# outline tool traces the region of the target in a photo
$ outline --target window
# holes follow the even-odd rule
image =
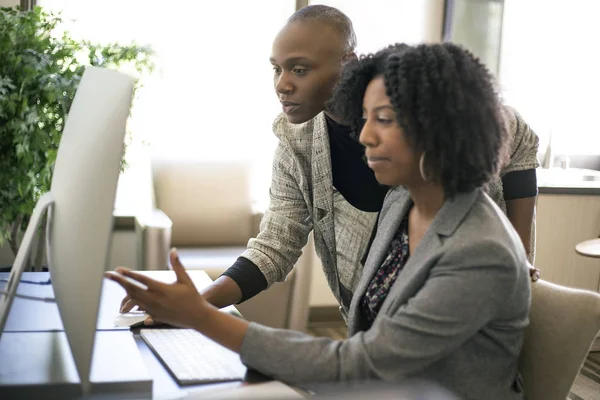
[[[310,4],[323,4],[338,8],[351,19],[358,39],[357,52],[361,54],[374,52],[396,42],[404,42],[410,44],[416,44],[422,42],[437,42],[441,41],[444,4],[443,0],[355,0],[329,0],[325,1],[310,1]]]
[[[150,44],[156,53],[157,71],[138,93],[130,124],[135,140],[127,154],[132,169],[123,175],[119,187],[119,197],[128,198],[125,192],[133,194],[139,192],[139,166],[147,153],[154,157],[171,159],[216,160],[250,159],[256,167],[256,197],[268,197],[272,156],[276,143],[271,127],[273,120],[281,110],[273,90],[272,69],[269,62],[272,41],[280,28],[295,9],[295,0],[257,0],[199,1],[187,0],[170,3],[147,0],[39,0],[38,4],[50,10],[62,10],[65,19],[73,19],[68,30],[75,36],[102,43],[135,41],[140,44]],[[117,205],[122,208],[137,208],[139,201],[130,199],[127,204]]]
[[[468,49],[482,60],[493,74],[497,76],[499,62],[503,9],[504,0],[446,0],[446,17],[444,29],[444,40],[459,44]]]
[[[500,81],[507,103],[515,106],[540,137],[540,151],[544,152],[551,139],[552,153],[560,155],[600,155],[600,126],[596,120],[600,107],[600,75],[600,60],[596,53],[600,31],[598,20],[600,13],[600,2],[584,0],[561,1],[533,0],[506,0],[504,8],[502,47],[500,62]]]

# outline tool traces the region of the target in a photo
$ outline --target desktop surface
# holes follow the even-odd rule
[[[163,399],[202,398],[206,395],[213,398],[273,398],[270,394],[277,394],[278,398],[303,398],[296,390],[283,384],[265,385],[270,379],[255,371],[249,370],[242,381],[180,386],[177,382],[142,338],[139,328],[131,330],[114,326],[114,322],[119,313],[119,305],[126,292],[122,288],[112,281],[105,279],[103,286],[98,319],[97,338],[100,331],[107,335],[118,334],[124,337],[132,337],[147,372],[152,382],[152,398]],[[24,299],[16,298],[11,309],[4,334],[0,341],[0,359],[5,360],[9,341],[29,341],[32,335],[38,333],[46,336],[46,341],[51,340],[55,341],[63,335],[62,325],[56,304]],[[20,283],[18,293],[38,297],[53,297],[51,285],[35,285]],[[199,290],[210,284],[211,280],[204,271],[192,270],[188,272]],[[143,271],[143,273],[155,279],[167,282],[175,281],[174,271]],[[43,281],[49,278],[48,272],[30,272],[23,274],[22,280]],[[40,358],[56,357],[48,346],[39,345]],[[38,364],[38,376],[48,376],[47,363]],[[0,393],[3,392],[1,385],[5,385],[5,372],[0,372]],[[229,307],[223,311],[237,313],[236,307]],[[26,373],[12,370],[11,377]],[[106,346],[110,348],[104,351],[105,355],[115,350],[110,346]],[[8,273],[0,273],[0,279],[8,277]],[[134,375],[145,371],[133,371]],[[0,281],[0,288],[6,283]],[[253,392],[257,397],[249,397]],[[261,386],[252,387],[260,382]],[[69,352],[68,346],[63,350]],[[118,376],[126,377],[126,374]]]
[[[4,332],[45,331],[63,331],[64,329],[56,303],[51,301],[43,301],[17,297],[13,302],[6,324]],[[115,321],[120,314],[119,310],[121,301],[126,293],[118,284],[108,279],[104,278],[99,308],[97,324],[97,330],[128,330],[128,327],[116,326]],[[43,299],[54,299],[52,284],[38,284],[26,283],[22,281],[45,283],[50,279],[50,272],[24,272],[17,290],[17,294]],[[199,291],[212,282],[210,278],[203,270],[187,271]],[[162,271],[138,271],[162,282],[175,282],[175,276],[173,271],[166,270]],[[1,272],[0,277],[0,292],[6,285],[5,281],[9,276],[9,272]],[[235,307],[231,306],[222,310],[233,314],[240,315]]]
[[[65,332],[54,331],[50,332],[37,331],[33,332],[6,332],[0,340],[0,398],[7,399],[41,398],[48,399],[68,399],[80,396],[81,388],[78,374]],[[91,384],[90,398],[104,397],[110,393],[118,393],[124,397],[151,397],[153,386],[152,378],[149,374],[132,335],[126,331],[96,331],[90,376]]]
[[[42,285],[22,282],[47,282],[50,278],[50,272],[26,272],[22,274],[21,281],[17,289],[17,294],[42,299],[38,300],[27,298],[15,297],[3,332],[48,331],[65,331],[57,305],[54,301],[42,301],[46,299],[54,299],[53,285],[47,284]],[[115,326],[115,320],[119,313],[120,302],[125,292],[116,283],[104,278],[97,322],[97,330],[125,330],[129,328]],[[9,273],[0,273],[0,291],[7,284],[3,281],[8,278]]]

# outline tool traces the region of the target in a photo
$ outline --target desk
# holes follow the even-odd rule
[[[588,240],[577,244],[575,248],[576,252],[581,255],[584,256],[596,258],[600,258],[600,238]]]
[[[121,300],[126,292],[114,282],[105,279],[102,290],[92,371],[92,380],[96,372],[99,385],[125,379],[138,380],[141,386],[149,377],[152,387],[152,398],[163,399],[198,398],[270,398],[305,398],[295,390],[278,382],[272,381],[254,371],[249,371],[245,382],[229,382],[207,385],[179,386],[139,335],[139,330],[132,331],[114,326]],[[13,378],[23,378],[14,371],[23,371],[32,379],[36,377],[36,371],[40,379],[50,376],[62,379],[69,384],[63,388],[62,397],[70,397],[77,378],[56,304],[18,298],[13,303],[0,344],[0,394],[2,394],[2,383],[13,382]],[[52,286],[20,284],[18,293],[39,297],[53,297]],[[202,289],[212,281],[204,271],[196,270],[189,273],[197,288]],[[173,271],[143,271],[147,276],[166,282],[172,282],[176,279]],[[23,273],[22,280],[45,281],[50,277],[48,272]],[[135,396],[136,385],[127,387],[127,392],[110,393],[118,398]],[[27,346],[30,358],[16,357],[14,349]],[[137,371],[130,371],[137,355],[141,356],[144,365]],[[132,335],[139,353],[133,355],[126,342],[131,340]],[[130,367],[121,368],[117,374],[114,364],[126,363]],[[236,313],[235,307],[228,307],[224,311]],[[8,273],[0,273],[0,278],[8,279]],[[49,388],[44,397],[51,398],[50,391],[54,388]],[[26,363],[19,366],[14,365],[19,360]],[[22,384],[37,382],[33,380]],[[0,283],[1,289],[6,283]],[[105,357],[110,354],[116,357]],[[104,355],[96,358],[96,354]]]

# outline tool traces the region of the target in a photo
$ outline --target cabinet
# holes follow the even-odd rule
[[[536,251],[535,266],[541,270],[541,278],[554,283],[571,287],[597,291],[600,278],[600,260],[579,255],[575,251],[575,245],[580,242],[600,236],[600,195],[554,194],[539,194],[537,202],[537,218]]]
[[[554,283],[566,286],[597,291],[600,279],[600,260],[579,255],[575,251],[575,245],[580,242],[600,236],[600,195],[564,194],[540,194],[537,199],[537,216],[536,253],[535,266],[541,270],[541,278]],[[320,306],[336,306],[337,304],[326,282],[318,257],[314,255],[310,303],[311,307]]]

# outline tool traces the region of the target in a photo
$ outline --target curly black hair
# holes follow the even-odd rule
[[[432,179],[443,186],[447,197],[483,186],[493,178],[508,159],[508,135],[501,101],[493,78],[485,66],[470,52],[454,43],[412,45],[396,44],[347,64],[342,73],[328,106],[331,111],[352,126],[353,135],[358,138],[363,125],[362,101],[366,88],[370,81],[378,76],[384,76],[386,92],[396,113],[398,122],[403,129],[409,144],[415,152],[424,152],[424,168]]]

